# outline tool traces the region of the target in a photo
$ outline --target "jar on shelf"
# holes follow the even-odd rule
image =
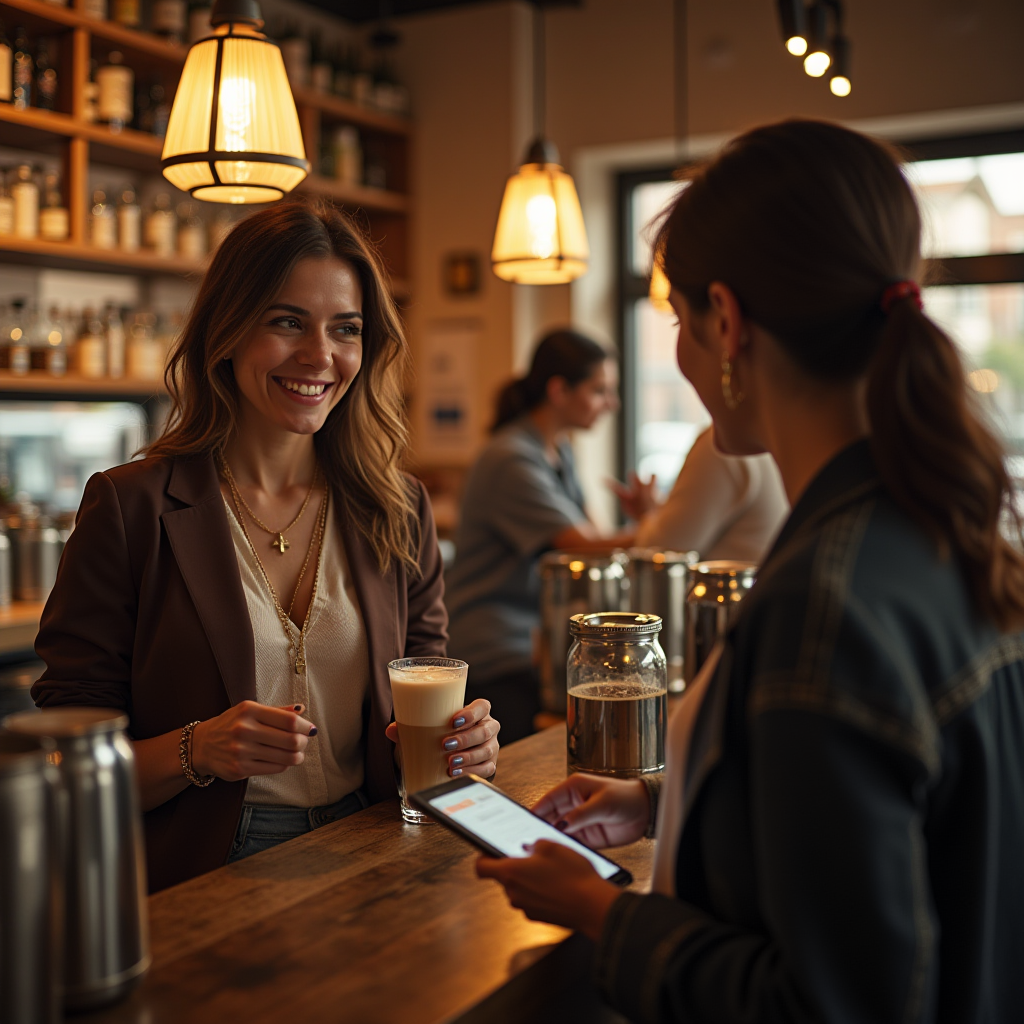
[[[126,335],[119,308],[111,301],[106,308],[103,324],[106,352],[106,376],[117,380],[125,375],[126,351]]]
[[[9,179],[10,173],[8,169],[0,169],[0,236],[8,236],[14,234],[15,212],[15,202],[9,188]]]
[[[107,20],[108,8],[107,0],[83,0],[79,9],[84,16],[97,20]]]
[[[35,371],[41,371],[55,377],[64,376],[67,370],[67,353],[66,326],[62,318],[58,307],[54,305],[50,309],[48,314],[39,318],[37,328],[32,337],[31,344],[31,368]]]
[[[569,628],[573,641],[567,660],[567,769],[623,777],[635,777],[665,769],[665,725],[667,709],[667,662],[657,638],[663,624],[659,615],[616,611],[572,615]]]
[[[38,108],[51,111],[56,110],[58,90],[58,74],[50,59],[50,46],[46,39],[42,38],[38,43],[35,61],[35,104]]]
[[[164,354],[163,347],[155,334],[155,316],[151,313],[137,311],[131,319],[128,329],[127,354],[127,374],[130,378],[138,380],[157,381],[162,378],[164,366]]]
[[[44,199],[45,205],[40,213],[39,224],[40,237],[50,241],[63,241],[67,239],[69,234],[69,210],[63,206],[59,176],[52,172],[46,174],[44,178]]]
[[[153,0],[150,15],[150,27],[154,33],[171,43],[180,44],[185,37],[187,29],[187,5],[186,0]]]
[[[357,185],[361,184],[363,179],[363,153],[357,129],[352,126],[342,126],[335,131],[333,139],[333,171],[335,179],[346,184]]]
[[[14,233],[17,237],[31,239],[37,238],[39,233],[39,189],[33,169],[30,164],[21,164],[16,169],[14,182],[11,187],[11,194],[14,200]]]
[[[171,206],[170,196],[164,192],[155,197],[154,204],[145,221],[144,234],[146,246],[165,259],[173,257],[176,250],[177,228],[177,217]]]
[[[100,249],[111,250],[117,248],[117,220],[113,206],[107,200],[106,192],[102,189],[96,189],[93,193],[93,204],[90,211],[90,239],[93,246]]]
[[[102,323],[97,317],[94,309],[89,307],[84,312],[82,327],[74,349],[75,363],[78,374],[86,379],[98,379],[105,376],[106,368],[106,342]]]
[[[125,252],[136,252],[141,248],[142,228],[142,215],[141,208],[137,202],[135,190],[130,184],[121,189],[116,213],[117,225],[118,247]]]
[[[14,374],[21,375],[27,374],[31,368],[28,325],[24,300],[12,300],[10,313],[4,325],[2,338],[0,338],[0,368],[7,370]]]
[[[179,205],[178,210],[179,227],[177,244],[178,252],[183,258],[199,262],[207,256],[207,232],[205,223],[198,213],[196,204],[192,202],[184,202]]]
[[[0,103],[11,103],[13,99],[13,50],[4,28],[3,22],[0,20]]]
[[[12,63],[12,104],[15,109],[24,110],[31,106],[32,101],[34,78],[34,63],[25,29],[19,25],[15,34]]]
[[[141,5],[140,0],[112,0],[110,11],[111,20],[125,27],[132,28],[138,28],[141,23]]]
[[[120,131],[133,120],[134,88],[134,71],[123,63],[123,55],[118,51],[112,51],[108,57],[108,63],[99,67],[96,73],[96,79],[98,87],[97,112],[98,120],[107,123],[112,131]]]

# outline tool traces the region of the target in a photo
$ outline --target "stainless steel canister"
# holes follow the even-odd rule
[[[57,807],[59,788],[56,769],[48,762],[47,740],[0,731],[0,1020],[7,1024],[53,1024],[61,1018],[62,989],[63,871],[60,817]]]
[[[570,645],[569,620],[573,615],[600,610],[621,610],[624,606],[629,583],[626,573],[627,556],[621,552],[604,555],[551,552],[542,557],[540,566],[541,584],[541,622],[538,646],[542,706],[545,711],[562,716],[566,710],[566,660]]]
[[[45,601],[55,581],[62,546],[59,532],[48,517],[38,514],[38,510],[30,508],[10,516],[6,522],[11,548],[12,587],[14,600],[36,602]]]
[[[750,563],[724,560],[699,562],[690,567],[686,604],[684,671],[686,683],[692,681],[719,639],[723,637],[738,611],[739,604],[755,581],[758,567]]]
[[[629,612],[605,612],[574,615],[569,623],[573,642],[567,658],[567,770],[591,772],[629,778],[665,769],[665,724],[667,704],[666,659],[657,639],[663,623],[658,615]]]
[[[128,717],[111,709],[68,707],[10,716],[3,724],[14,733],[54,740],[67,811],[65,1006],[75,1010],[104,1005],[122,996],[140,980],[150,964],[143,841],[133,751],[125,735]]]
[[[668,692],[682,692],[684,685],[685,609],[689,566],[697,562],[699,557],[697,551],[683,552],[667,551],[654,548],[633,548],[628,551],[627,573],[630,583],[628,594],[629,610],[659,615],[664,625],[658,639],[667,659]]]

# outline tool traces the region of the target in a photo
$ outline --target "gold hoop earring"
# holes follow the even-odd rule
[[[743,393],[733,390],[733,367],[727,355],[723,355],[721,385],[723,397],[727,408],[731,411],[736,410],[745,397]]]

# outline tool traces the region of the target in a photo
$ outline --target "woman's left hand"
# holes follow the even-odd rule
[[[500,723],[490,715],[490,703],[483,699],[477,699],[454,715],[451,724],[451,732],[442,739],[442,746],[448,757],[448,775],[458,777],[468,770],[487,779],[495,774],[499,750],[498,737]],[[398,731],[395,723],[391,723],[386,730],[386,736],[394,742],[398,743]]]
[[[525,858],[494,858],[482,855],[475,863],[478,877],[495,879],[504,886],[511,905],[524,911],[528,918],[566,927],[583,933],[595,941],[599,940],[608,911],[622,891],[618,886],[602,879],[584,857],[559,843],[539,839],[532,848],[532,855]]]

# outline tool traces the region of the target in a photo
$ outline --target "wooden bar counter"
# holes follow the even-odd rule
[[[403,824],[397,801],[388,801],[275,848],[154,895],[149,901],[153,965],[140,987],[119,1005],[70,1019],[83,1024],[173,1024],[366,1022],[403,1024],[559,1022],[597,1024],[624,1020],[601,1005],[588,982],[589,942],[560,928],[532,922],[510,907],[499,885],[475,878],[475,849],[442,827]],[[565,730],[558,725],[501,750],[497,785],[528,806],[565,775]],[[646,840],[610,853],[635,876],[634,888],[648,888],[653,844]]]

